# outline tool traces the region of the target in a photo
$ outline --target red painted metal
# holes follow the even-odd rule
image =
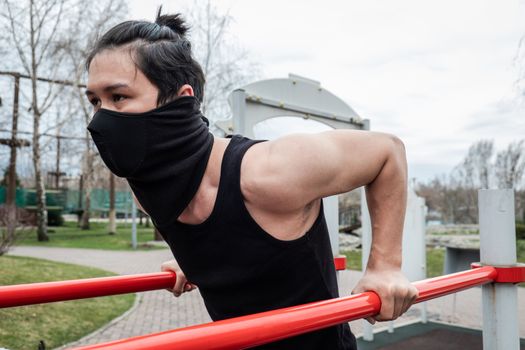
[[[334,262],[335,268],[337,271],[345,270],[346,268],[346,256],[339,256],[334,258]]]
[[[499,283],[520,283],[525,282],[525,264],[519,263],[514,266],[494,266],[497,272],[497,276],[494,282]],[[481,263],[478,262],[470,264],[473,269],[479,268],[483,266]]]
[[[173,287],[176,280],[175,272],[161,272],[156,273],[85,279],[25,284],[6,286],[0,286],[0,308],[12,307],[35,304],[79,299],[111,295],[146,291]],[[346,257],[333,259],[336,269],[345,269],[346,265]]]
[[[456,292],[467,289],[471,287],[493,282],[497,277],[497,270],[491,266],[485,266],[478,269],[474,269],[424,280],[413,283],[419,291],[419,296],[416,302],[417,303]]]
[[[176,279],[175,273],[171,272],[160,272],[155,273],[131,275],[108,277],[50,282],[25,284],[0,287],[0,308],[68,300],[88,298],[102,296],[169,288],[174,286]]]
[[[89,346],[79,348],[75,350],[90,350],[99,349],[124,350],[139,349],[143,350],[192,349],[244,349],[345,322],[375,315],[379,312],[381,304],[379,297],[373,291],[360,294],[271,311],[195,326]],[[479,268],[421,281],[414,283],[419,291],[419,297],[416,302],[420,302],[466,289],[475,286],[491,282],[498,276],[495,267],[485,266]]]

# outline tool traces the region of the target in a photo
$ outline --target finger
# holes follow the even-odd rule
[[[179,295],[183,293],[185,287],[186,281],[187,280],[183,277],[185,276],[181,274],[179,275],[177,275],[176,281],[174,286],[173,288],[174,292],[178,294]]]
[[[368,318],[364,318],[372,325],[373,325],[377,322],[376,321],[373,317],[366,317]]]
[[[411,287],[407,293],[407,297],[406,295],[405,300],[403,307],[403,312],[401,313],[405,313],[413,304],[416,300],[418,296],[418,291],[415,287]]]
[[[171,262],[165,262],[161,264],[161,271],[171,271],[175,272],[175,268]]]
[[[403,300],[403,304],[400,312],[400,316],[406,313],[406,312],[410,307],[412,303],[412,299],[410,295],[411,294],[407,294]]]
[[[402,313],[403,314],[408,311],[408,310],[411,306],[415,300],[417,295],[413,290],[409,289],[406,294],[405,298],[404,299]]]
[[[394,298],[395,302],[394,306],[394,310],[393,314],[392,319],[393,320],[397,319],[403,312],[403,308],[405,299],[405,294],[399,291],[397,291]]]
[[[178,291],[174,292],[174,294],[177,298],[185,292],[189,292],[196,288],[195,287],[189,283],[186,282],[183,287],[181,291],[179,293]]]
[[[380,314],[375,317],[374,318],[378,321],[384,321],[392,319],[394,312],[395,301],[393,297],[390,295],[388,296],[380,297],[381,301],[381,307]]]

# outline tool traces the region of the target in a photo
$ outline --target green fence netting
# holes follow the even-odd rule
[[[49,210],[61,210],[67,213],[74,213],[84,209],[85,205],[85,192],[81,193],[77,190],[65,190],[46,190],[46,204]],[[92,190],[91,194],[90,207],[91,211],[97,211],[104,212],[109,210],[109,190],[97,188]],[[16,188],[16,206],[28,209],[32,209],[36,208],[36,191],[33,189]],[[115,202],[116,212],[123,213],[131,212],[131,205],[132,197],[130,192],[124,191],[116,191],[115,196]],[[6,199],[6,190],[5,186],[0,186],[0,205],[5,203]]]
[[[26,203],[26,193],[25,189],[19,188],[16,189],[15,205],[19,207],[24,207]],[[6,199],[7,192],[5,186],[0,186],[0,204],[1,204],[5,203]]]

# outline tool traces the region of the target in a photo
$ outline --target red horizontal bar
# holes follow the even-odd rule
[[[516,265],[512,266],[494,266],[497,272],[497,277],[493,282],[500,283],[520,283],[525,282],[525,264],[521,263],[517,263]],[[478,262],[476,262],[471,264],[471,268],[476,269],[474,268],[479,268],[484,265]]]
[[[174,272],[159,272],[155,273],[128,275],[63,281],[36,283],[5,286],[0,286],[0,308],[68,300],[79,299],[103,296],[145,291],[174,287],[176,276]]]
[[[179,350],[194,349],[244,349],[346,322],[375,315],[379,312],[381,303],[379,297],[373,291],[350,296],[312,303],[240,317],[205,324],[148,335],[77,348],[76,350],[110,349],[115,350],[162,350],[175,349]],[[486,266],[480,268],[425,280],[414,283],[420,292],[416,303],[491,282],[498,276],[495,267]]]
[[[336,271],[346,270],[346,256],[340,256],[334,258],[334,263]]]
[[[0,286],[0,308],[12,307],[35,304],[95,297],[129,293],[146,291],[173,287],[176,280],[176,275],[172,272],[153,273],[96,278],[49,282],[4,286]],[[344,270],[346,265],[346,257],[334,258],[334,263],[337,270]]]

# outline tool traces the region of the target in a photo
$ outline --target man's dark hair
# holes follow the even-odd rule
[[[95,55],[104,50],[129,45],[131,56],[136,65],[143,73],[159,90],[157,105],[162,105],[174,99],[178,91],[185,83],[192,86],[196,98],[201,102],[203,101],[205,78],[201,66],[193,59],[190,41],[186,39],[185,34],[189,28],[179,14],[169,15],[161,15],[160,7],[154,23],[146,21],[126,21],[119,24],[110,29],[97,41],[86,59],[86,68],[88,69]]]

